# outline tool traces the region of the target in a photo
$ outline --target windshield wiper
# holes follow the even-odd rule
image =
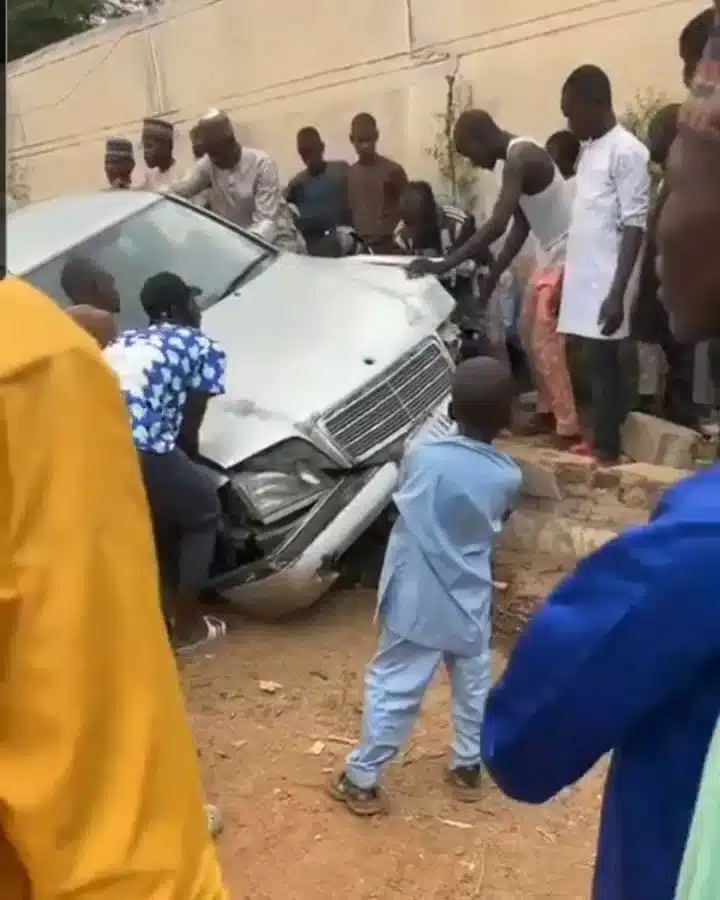
[[[237,275],[232,278],[225,287],[208,298],[211,304],[221,300],[233,293],[244,283],[257,268],[269,258],[273,256],[272,252],[267,250],[249,264]]]

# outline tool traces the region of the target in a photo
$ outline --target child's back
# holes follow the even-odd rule
[[[455,436],[428,441],[413,448],[406,459],[404,479],[394,498],[399,514],[388,544],[380,582],[379,611],[386,625],[394,632],[421,645],[458,654],[474,654],[486,639],[492,590],[491,555],[494,540],[517,496],[521,481],[520,469],[510,457],[488,444],[461,436]]]
[[[477,357],[460,363],[453,377],[450,417],[456,422],[459,434],[415,444],[406,457],[402,482],[394,498],[400,514],[389,541],[381,577],[378,612],[382,627],[377,651],[366,672],[366,700],[361,741],[348,758],[345,769],[330,785],[330,794],[358,815],[373,815],[386,808],[379,785],[382,768],[393,759],[409,737],[424,696],[439,667],[444,664],[451,681],[454,736],[447,777],[460,800],[477,800],[481,783],[481,732],[486,697],[491,683],[491,553],[494,540],[513,505],[521,484],[521,472],[511,458],[492,447],[491,441],[510,421],[512,386],[507,368],[491,357]]]

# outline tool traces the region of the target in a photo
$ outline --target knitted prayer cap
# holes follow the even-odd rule
[[[125,138],[113,137],[106,140],[105,157],[106,161],[122,161],[129,160],[134,161],[134,154],[132,142]]]

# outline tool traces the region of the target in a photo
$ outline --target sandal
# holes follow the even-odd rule
[[[446,773],[446,780],[452,788],[457,800],[464,803],[473,803],[478,801],[481,796],[481,765],[465,766],[448,769]]]
[[[388,811],[387,799],[379,787],[365,789],[357,787],[344,772],[333,778],[328,787],[328,793],[335,800],[345,804],[349,811],[359,817],[369,817],[384,814]]]
[[[197,640],[189,643],[179,645],[175,647],[177,654],[188,654],[204,646],[225,636],[227,632],[227,625],[223,620],[217,617],[216,616],[203,616],[202,621],[205,627],[206,631],[205,635]]]

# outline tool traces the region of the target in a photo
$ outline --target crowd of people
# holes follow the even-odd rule
[[[329,793],[357,815],[375,815],[388,809],[379,777],[407,740],[432,676],[443,663],[450,673],[455,734],[448,777],[460,800],[476,800],[481,786],[481,763],[504,793],[526,803],[543,803],[573,784],[612,751],[603,806],[593,888],[593,900],[712,900],[720,895],[718,785],[720,762],[720,616],[710,575],[720,534],[720,470],[717,466],[682,482],[663,496],[647,525],[626,531],[584,560],[543,603],[520,639],[499,682],[490,690],[489,659],[492,542],[511,510],[521,482],[514,462],[492,446],[492,439],[507,422],[510,396],[506,369],[495,360],[479,357],[457,367],[450,406],[458,428],[454,435],[412,448],[396,499],[399,516],[388,545],[379,591],[380,644],[367,672],[362,737]],[[678,43],[690,92],[683,106],[662,110],[651,129],[665,180],[649,221],[648,150],[615,121],[607,76],[586,65],[570,74],[562,90],[562,106],[572,133],[585,142],[576,169],[574,202],[564,251],[549,259],[536,278],[533,301],[542,307],[551,286],[559,301],[557,332],[575,334],[589,342],[596,419],[595,452],[614,461],[617,455],[621,384],[620,341],[630,325],[628,295],[648,231],[657,288],[642,313],[661,318],[671,337],[682,349],[720,334],[720,269],[713,255],[720,239],[720,22],[717,4],[689,22]],[[454,130],[457,148],[477,164],[493,167],[498,158],[506,161],[498,205],[475,236],[441,262],[415,261],[411,271],[443,273],[505,231],[511,216],[518,236],[499,256],[509,258],[535,224],[539,204],[547,227],[539,243],[552,250],[565,194],[540,148],[502,132],[486,113],[475,111],[463,115]]]
[[[660,294],[655,229],[666,191],[655,188],[650,163],[661,176],[677,129],[678,104],[667,104],[649,123],[647,146],[618,122],[613,107],[610,78],[596,66],[582,66],[568,77],[559,99],[569,127],[550,136],[545,144],[508,133],[481,109],[462,113],[454,128],[455,151],[488,171],[503,163],[501,193],[489,216],[479,224],[468,210],[439,202],[427,181],[409,180],[402,165],[378,152],[379,130],[373,115],[359,112],[350,123],[349,140],[357,156],[355,163],[326,159],[322,137],[313,125],[299,129],[296,148],[304,167],[283,190],[276,162],[265,151],[241,145],[227,113],[212,109],[189,131],[195,162],[186,173],[179,172],[174,153],[175,132],[172,123],[153,118],[144,120],[141,139],[145,169],[134,183],[134,148],[128,139],[113,138],[107,141],[105,166],[108,183],[112,188],[142,188],[174,192],[256,233],[285,250],[329,257],[361,253],[402,254],[421,258],[407,269],[410,276],[431,273],[441,278],[456,300],[455,320],[469,349],[486,347],[524,372],[531,368],[538,395],[537,412],[525,431],[549,433],[560,447],[591,455],[605,465],[621,459],[621,426],[630,408],[653,413],[695,429],[715,406],[720,364],[714,343],[692,346],[675,338]],[[708,22],[699,21],[684,31],[679,44],[685,82],[699,61]],[[596,374],[589,382],[589,421],[582,417],[566,350],[570,339],[581,367]],[[529,289],[522,274],[529,255],[534,269]]]
[[[3,521],[0,573],[0,880],[4,897],[221,900],[226,896],[207,821],[197,761],[167,631],[180,651],[224,634],[224,622],[199,614],[194,598],[218,533],[218,501],[192,462],[207,401],[224,390],[226,355],[203,331],[193,290],[173,273],[159,273],[142,287],[147,326],[118,334],[113,317],[120,301],[112,283],[89,260],[75,260],[63,273],[63,288],[76,300],[68,315],[26,283],[6,278],[0,310],[0,469]],[[698,473],[665,494],[647,525],[623,533],[584,560],[538,609],[495,687],[490,688],[491,549],[521,490],[521,470],[492,441],[510,422],[512,387],[508,365],[478,333],[453,375],[450,412],[455,431],[410,447],[395,500],[398,516],[389,540],[379,590],[380,644],[368,671],[362,738],[328,788],[333,797],[361,816],[387,811],[380,774],[408,738],[433,675],[444,664],[451,674],[455,739],[447,777],[458,799],[471,802],[481,794],[483,765],[503,792],[522,802],[542,803],[582,777],[604,754],[613,752],[604,801],[593,892],[594,900],[715,900],[720,894],[716,856],[720,691],[720,613],[714,605],[713,565],[720,535],[720,467]],[[663,187],[652,206],[647,148],[616,121],[608,75],[587,64],[569,74],[559,98],[569,126],[544,144],[510,135],[482,110],[467,111],[455,123],[455,147],[479,167],[504,163],[499,199],[486,221],[470,230],[453,218],[426,220],[432,193],[376,152],[377,126],[369,115],[356,116],[350,133],[359,159],[347,172],[336,166],[327,180],[343,186],[360,239],[377,253],[412,246],[408,278],[431,274],[469,279],[473,298],[485,302],[531,233],[538,247],[530,298],[540,402],[538,427],[552,427],[563,445],[616,462],[625,391],[621,350],[633,316],[662,323],[669,366],[699,342],[720,337],[720,269],[713,254],[720,240],[720,0],[686,27],[678,43],[690,92],[683,106],[663,110],[651,127],[652,154],[664,167]],[[172,128],[146,121],[142,146],[157,187],[177,191],[281,243],[303,228],[310,245],[329,236],[316,222],[328,198],[307,173],[288,187],[300,216],[264,205],[277,169],[264,153],[240,147],[227,115],[213,110],[194,131],[197,165],[181,178],[173,172]],[[564,335],[582,339],[592,373],[593,441],[584,439],[567,370]],[[132,185],[132,147],[117,138],[108,147],[106,170],[113,189]],[[297,142],[305,160],[322,159],[322,141],[307,128]],[[654,289],[632,305],[635,276],[642,268]],[[172,567],[163,567],[162,543],[167,528],[175,541]]]

